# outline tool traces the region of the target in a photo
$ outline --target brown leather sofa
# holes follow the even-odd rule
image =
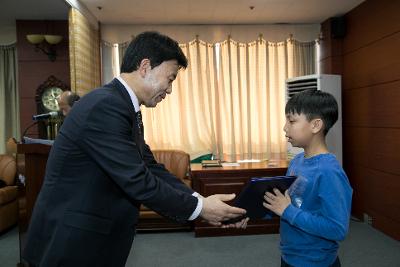
[[[190,155],[182,151],[176,150],[153,150],[153,154],[157,162],[164,164],[167,170],[168,170],[177,177],[190,187],[191,187],[191,180],[189,175],[190,171]],[[190,229],[191,227],[190,223],[184,224],[179,224],[163,217],[159,215],[155,212],[142,205],[140,211],[140,215],[138,224],[137,229],[138,231],[159,230],[167,230],[186,229]]]
[[[17,166],[15,158],[11,155],[0,155],[0,179],[5,183],[4,187],[0,187],[0,232],[1,232],[12,226],[16,224],[18,219],[18,192],[16,184],[15,186],[16,178],[16,174]]]
[[[7,152],[8,154],[13,156],[16,158],[17,166],[17,175],[21,174],[24,175],[25,175],[25,155],[23,154],[18,154],[17,151],[17,142],[15,138],[9,138],[6,144],[7,148]]]

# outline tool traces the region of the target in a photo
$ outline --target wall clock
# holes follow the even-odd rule
[[[36,97],[35,97],[37,109],[35,114],[41,114],[50,112],[59,111],[59,108],[57,99],[63,91],[69,90],[69,86],[60,80],[55,77],[52,75],[38,87],[36,91]],[[52,118],[38,123],[39,134],[39,138],[48,139],[54,139],[57,134],[58,130],[61,125],[63,120],[61,116],[58,118]]]

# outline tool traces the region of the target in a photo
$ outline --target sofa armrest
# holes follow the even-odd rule
[[[17,187],[18,186],[7,186],[0,189],[0,205],[3,205],[11,202],[17,199],[18,192]]]

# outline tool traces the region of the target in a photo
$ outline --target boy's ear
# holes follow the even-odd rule
[[[311,122],[311,127],[312,133],[316,134],[321,131],[323,131],[324,125],[323,120],[319,118],[315,119],[314,118]]]

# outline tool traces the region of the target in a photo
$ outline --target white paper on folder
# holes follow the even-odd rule
[[[240,164],[236,162],[224,162],[226,163],[221,163],[221,165],[225,167],[232,166],[240,166]]]
[[[261,162],[261,160],[257,159],[247,159],[245,160],[238,160],[238,163],[254,163]]]

